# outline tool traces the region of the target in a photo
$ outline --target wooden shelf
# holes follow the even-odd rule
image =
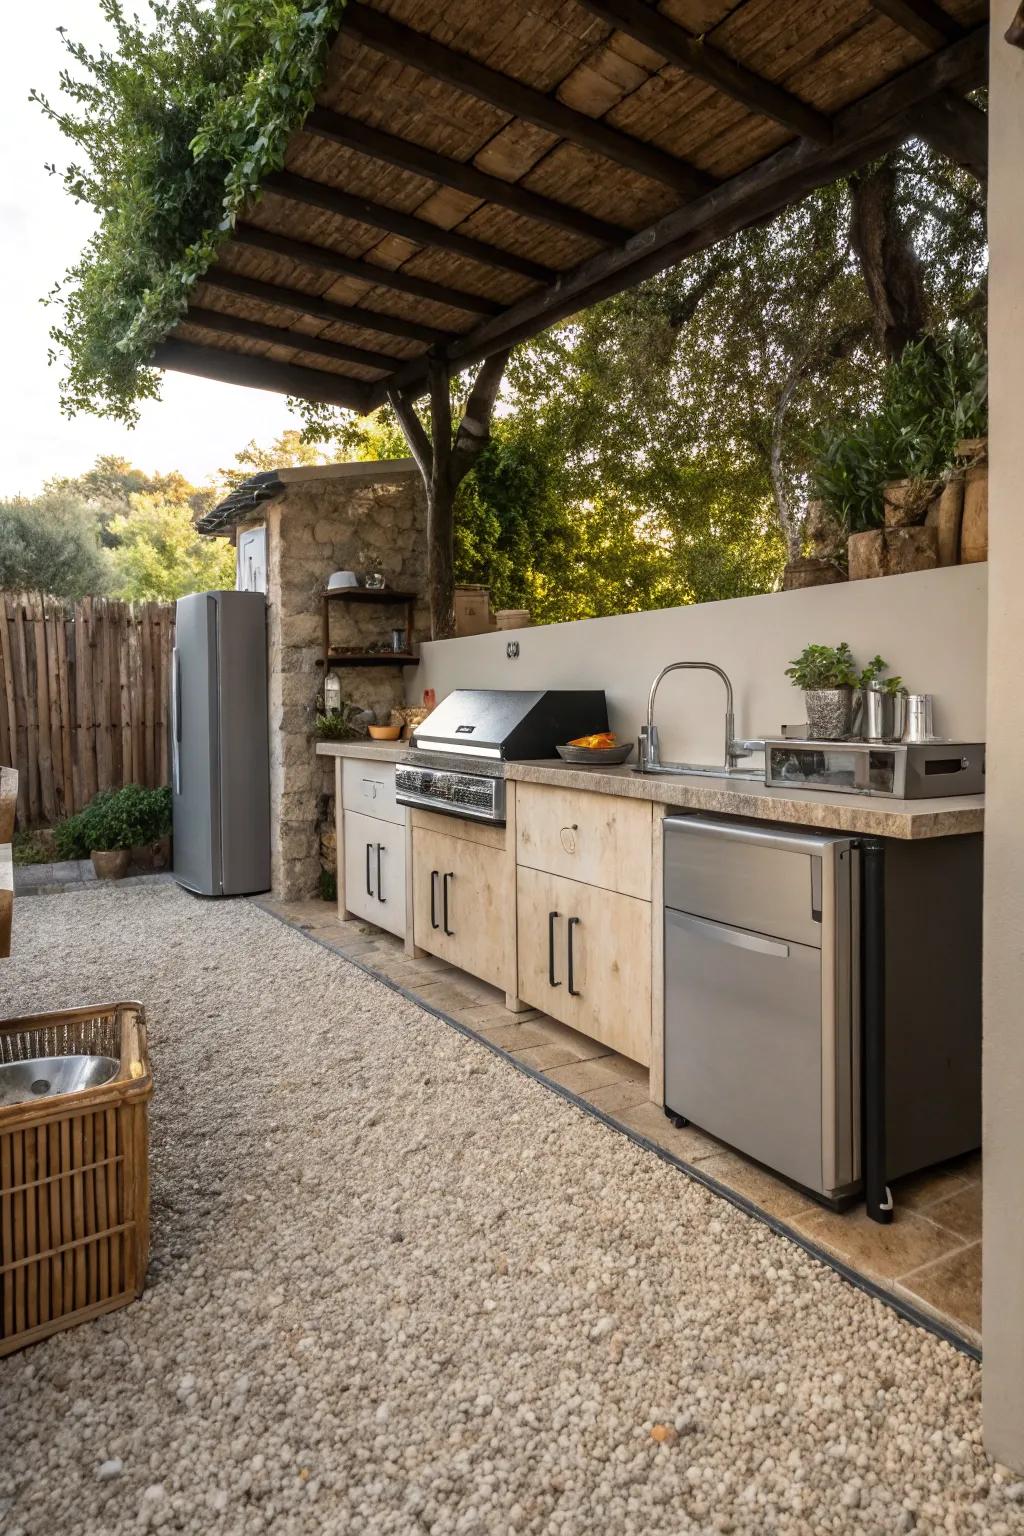
[[[386,589],[370,589],[363,587],[356,588],[342,588],[325,591],[324,596],[325,600],[364,603],[377,603],[389,605],[415,603],[418,597],[416,593]]]
[[[327,666],[346,667],[391,666],[402,666],[415,665],[419,659],[412,654],[387,652],[375,653],[356,653],[327,657],[326,662]]]

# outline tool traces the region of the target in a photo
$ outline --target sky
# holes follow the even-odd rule
[[[61,414],[58,395],[60,365],[48,366],[49,330],[55,315],[39,302],[75,260],[93,230],[93,212],[69,199],[59,179],[45,171],[46,163],[66,164],[71,147],[28,98],[31,87],[58,99],[58,75],[67,58],[56,29],[62,24],[74,38],[95,46],[104,36],[97,0],[30,0],[29,4],[6,6],[0,65],[0,323],[4,365],[0,370],[0,497],[35,494],[49,477],[79,474],[101,454],[121,455],[148,472],[182,471],[194,484],[207,483],[251,438],[266,446],[282,431],[298,424],[281,396],[171,373],[165,374],[160,400],[144,403],[137,428],[89,415],[68,419]]]

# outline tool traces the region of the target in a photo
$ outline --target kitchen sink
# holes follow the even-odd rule
[[[68,1054],[62,1056],[31,1059],[0,1064],[0,1106],[7,1106],[62,1094],[73,1093],[100,1086],[112,1080],[119,1071],[119,1060],[101,1055]]]
[[[682,764],[661,764],[653,770],[634,765],[632,772],[654,778],[684,776],[694,776],[764,782],[764,769],[755,767],[728,767],[724,765]]]

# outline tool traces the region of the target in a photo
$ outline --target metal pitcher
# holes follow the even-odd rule
[[[887,692],[879,685],[871,684],[860,692],[860,733],[867,742],[896,742],[902,737],[906,719],[906,694],[902,692],[893,693]]]

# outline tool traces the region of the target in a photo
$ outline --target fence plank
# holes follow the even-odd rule
[[[86,598],[76,605],[38,594],[0,592],[0,759],[19,769],[19,817],[22,826],[47,824],[86,805],[98,789],[134,782],[154,786],[168,782],[170,660],[174,623],[174,606]]]

